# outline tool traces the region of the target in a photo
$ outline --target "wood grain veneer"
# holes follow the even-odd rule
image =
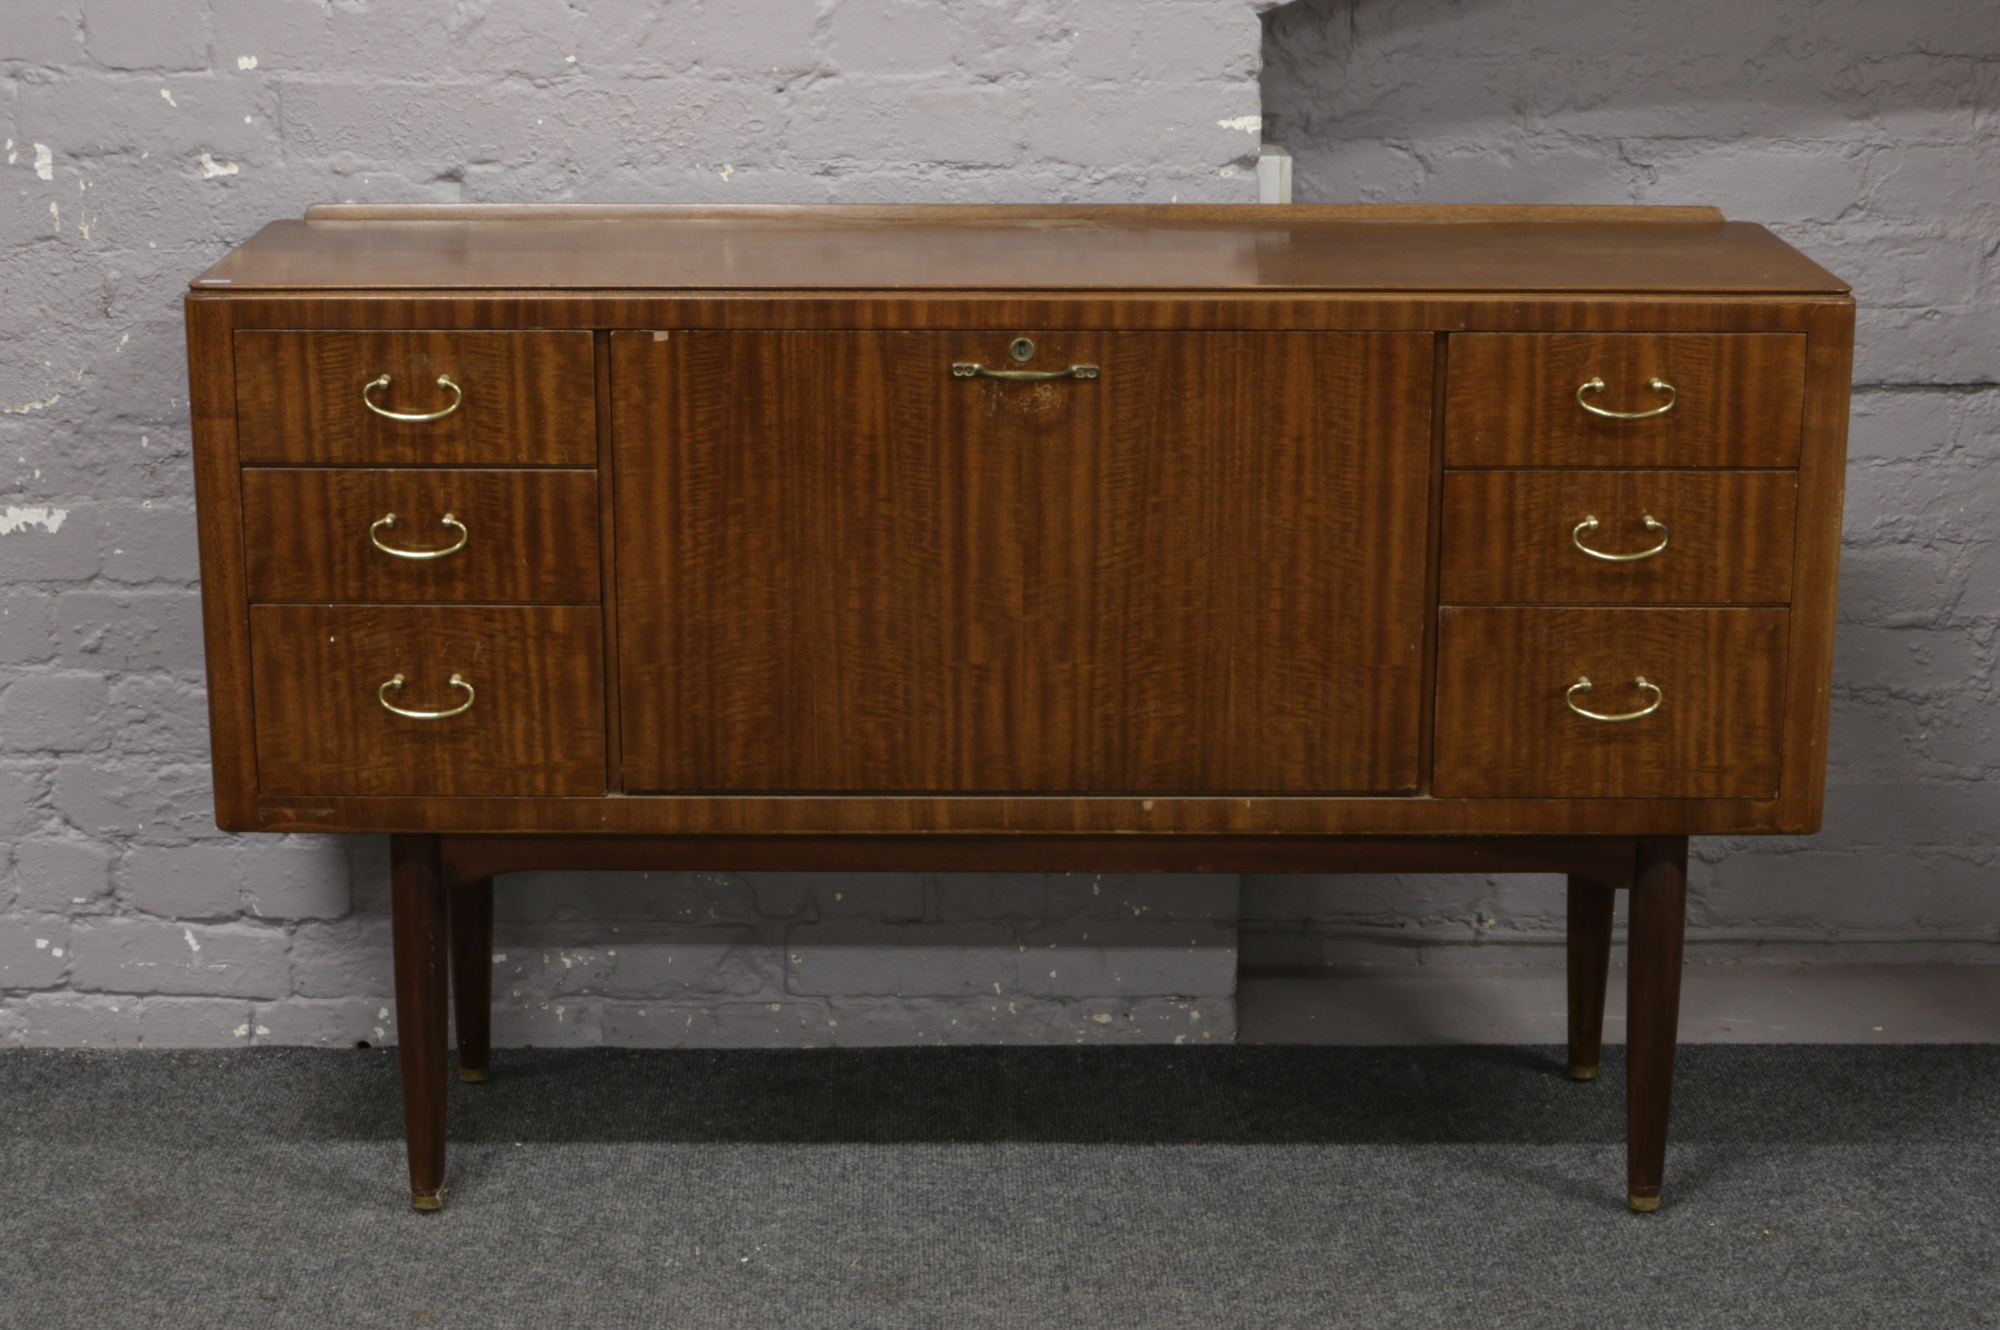
[[[1808,307],[1802,322],[1808,331],[1807,380],[1801,461],[1787,709],[1785,718],[1786,756],[1782,802],[1784,824],[1812,832],[1820,826],[1824,793],[1837,590],[1855,314],[1851,301]]]
[[[1779,278],[1729,296],[1572,292],[1558,298],[1504,289],[1506,269],[1497,263],[1461,293],[1360,296],[1271,289],[1253,295],[1221,290],[1054,292],[931,291],[899,295],[796,290],[691,297],[664,292],[635,295],[562,288],[460,293],[199,294],[190,297],[190,363],[234,370],[231,329],[755,328],[760,326],[949,328],[1256,329],[1629,330],[1807,333],[1807,411],[1802,424],[1784,790],[1781,800],[1706,805],[1706,816],[1732,830],[1810,831],[1819,813],[1844,420],[1844,386],[1852,334],[1852,303],[1822,281]],[[1115,801],[1080,822],[1039,801],[957,805],[928,794],[884,794],[862,801],[836,800],[838,815],[800,820],[763,793],[705,794],[647,798],[600,820],[632,832],[741,828],[773,816],[772,825],[892,829],[906,826],[1007,827],[1056,833],[1084,825],[1117,826],[1126,815]],[[1271,824],[1260,812],[1241,825],[1327,826],[1347,833],[1494,830],[1523,825],[1665,832],[1699,827],[1685,803],[1614,799],[1589,817],[1556,801],[1424,801],[1314,799]],[[224,535],[210,514],[241,499],[232,466],[236,417],[198,409],[204,393],[235,396],[224,376],[203,369],[195,383],[198,480],[206,477],[202,517],[213,681],[248,677],[247,644],[229,649],[227,623],[241,616],[215,597],[244,576],[242,535]],[[294,813],[258,797],[251,698],[226,705],[218,695],[214,726],[219,815],[242,827],[288,825]],[[364,825],[386,815],[411,828],[468,827],[477,819],[463,801],[430,806],[419,800],[366,811],[348,795],[295,810],[308,824]],[[480,815],[558,831],[599,824],[567,800],[501,798]],[[1222,829],[1239,825],[1226,801],[1194,797],[1173,825]],[[1454,223],[1451,230],[1470,254],[1486,250],[1487,227]],[[599,496],[603,549],[613,550],[613,511]],[[597,385],[600,401],[610,401],[607,370]],[[605,653],[606,673],[616,674],[617,654]],[[608,493],[613,476],[605,466],[599,484]],[[605,558],[606,592],[615,561]]]
[[[1684,609],[1448,607],[1439,612],[1436,789],[1440,795],[1470,798],[1770,798],[1777,795],[1781,765],[1788,613],[1778,608]],[[1589,710],[1613,715],[1637,711],[1651,699],[1632,682],[1641,676],[1663,690],[1659,710],[1639,720],[1612,724],[1578,716],[1565,701],[1567,687],[1586,676],[1594,686],[1579,702]]]
[[[1641,221],[1630,210],[1566,211],[1545,222],[1517,213],[1499,220],[1444,214],[1324,212],[1309,206],[1213,209],[1173,207],[727,208],[704,205],[612,214],[542,216],[532,221],[441,218],[432,210],[347,221],[328,211],[315,220],[273,222],[195,281],[199,289],[504,289],[543,288],[767,290],[799,289],[1248,290],[1647,292],[1845,292],[1843,283],[1760,227],[1677,213]]]
[[[1782,807],[1776,798],[1512,798],[1401,796],[1232,796],[1143,798],[1134,796],[649,795],[619,798],[470,796],[442,798],[269,795],[255,800],[256,829],[271,831],[402,831],[479,835],[501,826],[522,833],[646,836],[766,836],[782,842],[799,836],[977,835],[1066,840],[1079,835],[1240,836],[1246,835],[1439,836],[1706,834],[1757,834],[1783,830]],[[807,849],[791,865],[804,871],[815,866]],[[959,868],[977,871],[971,859]]]
[[[1447,402],[1447,466],[1708,467],[1789,467],[1798,464],[1806,346],[1803,335],[1644,333],[1570,335],[1469,333],[1454,336]],[[1671,399],[1648,386],[1656,377],[1677,390],[1670,411],[1645,420],[1610,420],[1591,414],[1578,401],[1578,386],[1600,378],[1606,388],[1587,399],[1603,410],[1649,412]]]
[[[1005,336],[929,333],[617,333],[613,338],[625,788],[636,791],[1394,791],[1417,784],[1432,348],[1429,335],[1029,333],[1039,348],[1030,368],[1096,364],[1100,378],[1028,384],[952,377],[953,362],[1013,368]]]
[[[1448,472],[1443,482],[1441,599],[1447,603],[1783,604],[1791,600],[1797,477],[1792,471],[1666,471],[1478,470]],[[1577,548],[1576,527],[1593,515],[1600,525],[1582,536],[1585,546],[1614,554],[1637,554],[1667,541],[1658,555],[1629,563],[1594,559]],[[1649,515],[1665,528],[1664,534],[1643,524]]]
[[[1588,292],[1552,296],[1501,289],[1367,294],[1303,290],[1241,291],[1222,288],[1180,290],[1014,291],[960,287],[861,293],[808,288],[727,292],[627,291],[586,288],[300,292],[191,293],[190,304],[213,300],[226,306],[234,329],[638,330],[717,329],[1014,331],[1025,328],[1107,331],[1575,331],[1799,332],[1821,308],[1835,313],[1852,306],[1848,297],[1770,293],[1737,297]]]
[[[269,794],[452,796],[598,794],[604,792],[601,637],[597,610],[583,607],[261,605],[250,607],[258,757],[263,791]],[[475,692],[472,708],[445,720],[415,720],[393,714],[381,704],[380,685],[399,673],[407,682],[389,700],[409,710],[447,710],[465,699],[448,681],[460,674]]]
[[[591,471],[453,469],[248,469],[242,475],[249,596],[254,601],[596,602],[600,595],[597,475]],[[441,522],[449,514],[463,526],[464,547],[439,559],[406,559],[382,552],[369,537],[376,521],[390,514],[398,520],[375,534],[389,548],[416,551],[449,549],[461,535]]]
[[[596,452],[591,338],[587,332],[241,331],[236,334],[237,416],[243,462],[399,465],[594,465]],[[445,375],[463,391],[463,405],[442,419],[418,423],[393,421],[367,409],[361,397],[364,387],[386,372],[393,381],[374,398],[382,408],[419,415],[445,409],[454,398],[435,381]]]
[[[225,827],[254,825],[258,819],[254,716],[250,703],[251,683],[246,573],[241,533],[243,516],[235,403],[235,373],[228,304],[190,299],[186,313],[190,385],[190,419],[194,440],[193,475],[196,499],[212,769],[215,774],[217,823]]]

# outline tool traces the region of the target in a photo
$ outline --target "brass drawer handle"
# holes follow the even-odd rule
[[[1607,553],[1587,546],[1582,538],[1586,531],[1596,531],[1601,523],[1594,515],[1588,516],[1573,529],[1572,536],[1573,544],[1586,555],[1596,559],[1613,562],[1634,562],[1654,557],[1667,549],[1669,541],[1668,528],[1649,514],[1643,517],[1643,526],[1660,534],[1657,544],[1642,551],[1626,554]]]
[[[383,707],[395,715],[418,720],[434,720],[452,717],[467,711],[473,704],[475,697],[473,686],[468,683],[457,673],[452,674],[448,682],[450,686],[464,691],[465,699],[461,704],[449,710],[425,711],[406,709],[389,702],[388,694],[391,689],[401,690],[405,681],[405,675],[398,673],[389,680],[383,683],[378,690],[378,699]]]
[[[1649,715],[1658,710],[1663,701],[1663,691],[1641,675],[1633,681],[1637,687],[1652,694],[1652,701],[1642,709],[1622,714],[1605,714],[1593,712],[1579,705],[1576,700],[1577,694],[1590,692],[1593,686],[1588,676],[1580,678],[1566,690],[1565,699],[1569,708],[1578,715],[1595,721],[1608,722],[1623,722],[1635,720]]]
[[[1613,411],[1600,407],[1585,399],[1585,393],[1603,392],[1607,385],[1601,377],[1593,377],[1578,387],[1576,397],[1579,405],[1587,412],[1606,419],[1628,421],[1641,420],[1661,416],[1672,410],[1677,402],[1677,391],[1672,385],[1658,378],[1651,379],[1648,384],[1654,391],[1666,394],[1668,399],[1663,405],[1649,410],[1634,412]]]
[[[993,370],[975,362],[958,362],[950,364],[951,377],[962,378],[980,377],[1017,382],[1036,382],[1067,378],[1094,380],[1100,378],[1100,367],[1093,364],[1075,364],[1064,369],[1048,371],[1020,370]]]
[[[409,550],[392,547],[382,543],[378,532],[395,526],[398,517],[392,511],[371,524],[369,531],[370,542],[380,551],[396,557],[413,560],[428,560],[446,557],[462,550],[469,540],[469,529],[451,513],[443,514],[441,524],[458,532],[457,542],[447,547],[428,550]]]
[[[363,402],[371,412],[390,420],[407,423],[421,423],[435,421],[451,415],[463,404],[463,390],[446,375],[440,375],[436,381],[437,385],[450,391],[453,395],[452,403],[440,410],[428,413],[406,413],[391,411],[379,405],[370,396],[375,389],[386,389],[391,386],[392,376],[385,373],[363,387],[362,394]]]

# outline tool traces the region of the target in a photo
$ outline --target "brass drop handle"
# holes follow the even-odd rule
[[[388,389],[393,381],[391,375],[384,373],[364,386],[362,393],[363,404],[372,412],[389,420],[407,423],[421,423],[435,421],[451,415],[463,404],[463,390],[446,375],[440,375],[436,381],[437,385],[450,391],[454,397],[451,403],[438,411],[427,413],[407,413],[391,411],[377,404],[370,395],[377,389]]]
[[[1100,378],[1100,366],[1093,364],[1075,364],[1063,369],[1046,371],[1024,370],[1000,370],[990,369],[976,362],[957,362],[950,365],[951,376],[957,378],[979,377],[1016,382],[1036,382],[1067,378],[1094,380]]]
[[[1662,405],[1649,410],[1634,412],[1623,412],[1606,409],[1586,400],[1586,395],[1604,391],[1607,385],[1601,377],[1593,377],[1578,387],[1576,395],[1577,402],[1586,412],[1602,418],[1625,421],[1641,420],[1661,416],[1674,409],[1677,399],[1676,388],[1659,378],[1649,379],[1649,386],[1656,392],[1667,394],[1667,401]]]
[[[1652,694],[1652,701],[1640,710],[1619,714],[1606,714],[1593,712],[1579,705],[1576,699],[1578,695],[1590,693],[1593,686],[1588,676],[1580,678],[1566,690],[1565,700],[1570,710],[1582,717],[1596,721],[1617,723],[1636,720],[1649,715],[1658,710],[1663,701],[1663,690],[1642,676],[1635,678],[1634,683],[1638,689]]]
[[[473,686],[466,682],[460,674],[453,673],[448,682],[451,687],[463,690],[465,697],[462,703],[448,710],[432,711],[413,710],[400,707],[389,701],[388,695],[391,689],[399,690],[404,686],[405,678],[404,674],[398,673],[378,687],[378,699],[383,707],[395,715],[418,720],[436,720],[456,716],[468,710],[473,704],[475,697]]]
[[[391,512],[371,524],[369,531],[370,542],[379,550],[395,557],[413,560],[430,560],[446,557],[462,550],[469,540],[469,529],[451,513],[443,514],[441,524],[458,532],[457,540],[449,546],[430,550],[412,550],[396,548],[382,543],[379,533],[396,525],[397,515]]]
[[[1648,549],[1629,554],[1614,554],[1594,549],[1584,543],[1583,536],[1586,531],[1595,532],[1599,527],[1599,520],[1594,515],[1588,516],[1573,529],[1572,536],[1573,543],[1581,552],[1595,559],[1612,562],[1633,562],[1648,559],[1665,551],[1669,542],[1669,533],[1667,527],[1649,514],[1643,517],[1643,524],[1648,530],[1657,532],[1659,537],[1657,543]]]

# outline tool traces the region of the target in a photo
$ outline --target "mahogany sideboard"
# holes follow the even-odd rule
[[[1821,807],[1854,305],[1843,283],[1765,231],[1700,208],[322,206],[265,228],[195,281],[186,305],[217,818],[226,830],[391,832],[396,976],[413,1203],[443,1203],[448,987],[455,992],[460,1076],[482,1080],[488,1063],[493,876],[535,867],[1566,872],[1569,876],[1571,1074],[1596,1073],[1615,890],[1630,890],[1629,1205],[1658,1207],[1677,1024],[1688,834],[1811,833]]]

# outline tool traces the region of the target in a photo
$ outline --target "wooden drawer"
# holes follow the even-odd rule
[[[1443,487],[1440,599],[1448,603],[1783,604],[1791,597],[1797,479],[1792,471],[1635,471],[1497,470],[1448,472]],[[1585,549],[1624,558],[1596,558]]]
[[[1691,467],[1793,467],[1798,462],[1804,388],[1805,336],[1795,334],[1558,334],[1469,333],[1450,336],[1445,457],[1447,466]],[[1606,419],[1587,408],[1635,414],[1653,412],[1671,401],[1670,410],[1636,419]],[[1599,379],[1604,388],[1578,396],[1581,387]],[[1671,387],[1671,394],[1652,388],[1654,379]]]
[[[1441,797],[1690,798],[1772,798],[1779,786],[1789,611],[1781,609],[1640,609],[1446,608],[1439,617],[1434,792]],[[1578,715],[1571,704],[1609,715],[1637,711],[1655,697],[1632,682],[1642,677],[1659,689],[1657,710],[1636,720],[1609,722]],[[1583,677],[1593,682],[1588,692],[1568,692]]]
[[[600,598],[597,474],[593,471],[523,470],[305,469],[246,469],[243,474],[245,546],[252,601],[503,601],[592,603]]]
[[[244,463],[432,465],[595,465],[597,457],[593,336],[587,331],[458,332],[248,331],[234,333],[239,454]],[[396,420],[384,413],[436,419]]]
[[[263,605],[249,609],[259,788],[263,794],[348,795],[598,795],[605,792],[604,712],[600,614],[594,607],[418,607]],[[472,701],[462,712],[435,720],[394,715],[382,698],[411,711],[446,711]],[[383,692],[382,685],[400,674],[405,684]],[[472,692],[448,682],[461,676]]]

